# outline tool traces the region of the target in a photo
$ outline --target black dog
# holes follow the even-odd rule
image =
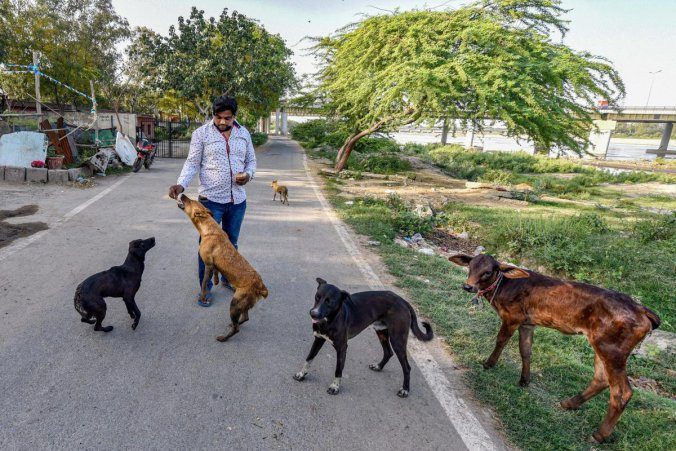
[[[108,332],[113,331],[113,326],[102,327],[102,322],[105,317],[107,308],[104,297],[122,297],[130,317],[134,320],[131,328],[135,330],[139,322],[141,315],[135,301],[135,295],[140,286],[144,267],[145,254],[155,245],[155,237],[144,240],[138,239],[130,242],[128,255],[123,265],[111,267],[107,270],[93,275],[84,280],[76,289],[74,300],[75,309],[82,315],[81,321],[90,324],[95,324],[94,330]]]
[[[413,331],[414,336],[423,342],[433,339],[433,332],[429,323],[423,322],[425,333],[420,330],[415,312],[407,301],[390,291],[370,291],[350,294],[328,283],[321,278],[317,278],[318,285],[314,307],[310,312],[315,339],[302,370],[294,375],[295,380],[302,381],[307,374],[311,363],[325,342],[329,340],[337,351],[337,361],[334,380],[327,391],[330,395],[338,394],[345,360],[348,340],[356,336],[368,326],[373,325],[385,353],[380,363],[368,365],[371,370],[381,371],[393,354],[392,347],[400,362],[404,375],[403,388],[396,394],[401,397],[407,397],[409,393],[410,367],[406,350],[409,328]]]

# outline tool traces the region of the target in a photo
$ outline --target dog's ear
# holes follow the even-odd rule
[[[320,278],[316,278],[316,280],[318,284],[318,286],[319,286],[323,285],[327,283],[324,279]]]
[[[522,269],[508,264],[500,263],[499,267],[505,277],[512,279],[527,278],[529,277],[529,273]]]
[[[211,210],[207,209],[207,211],[208,215],[212,217],[213,219],[213,212]]]
[[[469,266],[469,264],[473,257],[469,256],[465,254],[457,254],[448,258],[448,260],[459,266]]]

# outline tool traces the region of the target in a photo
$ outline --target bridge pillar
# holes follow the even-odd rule
[[[591,132],[589,138],[591,145],[587,150],[593,157],[598,158],[605,159],[612,133],[616,126],[617,122],[610,120],[594,120],[593,122],[595,127]]]
[[[287,133],[288,118],[288,114],[286,111],[282,111],[281,124],[281,134],[286,137]]]
[[[661,139],[661,141],[656,153],[658,158],[659,157],[665,158],[667,152],[670,139],[673,129],[673,122],[666,122]]]

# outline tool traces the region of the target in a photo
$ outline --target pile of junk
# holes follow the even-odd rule
[[[127,136],[113,128],[96,130],[80,127],[66,123],[63,117],[58,117],[53,124],[47,118],[40,122],[40,132],[24,130],[17,126],[12,127],[0,117],[0,166],[33,167],[46,167],[50,169],[60,169],[64,167],[88,167],[93,174],[105,175],[107,169],[114,167],[131,166],[136,173],[144,164],[147,169],[154,159],[154,145],[143,141],[135,146]]]

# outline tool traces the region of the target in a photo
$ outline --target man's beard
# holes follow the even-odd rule
[[[233,126],[231,125],[217,125],[218,129],[222,132],[230,131],[231,130]]]

